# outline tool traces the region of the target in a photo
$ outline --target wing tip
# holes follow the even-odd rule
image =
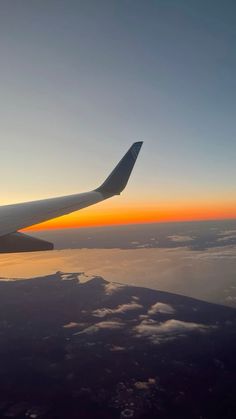
[[[133,143],[129,149],[117,165],[102,185],[95,190],[107,196],[119,195],[123,190],[126,186],[141,148],[143,144],[143,141],[138,141]]]

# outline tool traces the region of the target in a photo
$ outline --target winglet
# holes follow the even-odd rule
[[[122,192],[126,185],[128,181],[135,163],[143,143],[142,141],[138,142],[135,142],[130,148],[111,173],[102,185],[95,190],[105,195],[118,195]]]

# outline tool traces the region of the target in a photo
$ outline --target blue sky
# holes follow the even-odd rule
[[[19,2],[2,1],[0,5],[0,42],[1,64],[0,81],[1,91],[0,116],[1,178],[7,180],[1,183],[1,203],[14,202],[87,190],[98,185],[133,141],[144,139],[144,147],[125,198],[126,202],[144,199],[153,203],[205,199],[220,197],[228,202],[235,201],[236,157],[235,125],[236,93],[236,6],[234,1],[195,1],[189,0],[123,1],[103,0],[77,1],[51,0],[39,2],[23,0]]]

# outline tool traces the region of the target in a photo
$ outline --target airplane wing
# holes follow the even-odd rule
[[[45,250],[53,249],[53,244],[29,236],[18,232],[18,230],[67,214],[100,202],[115,195],[119,195],[125,188],[142,145],[142,142],[135,142],[101,186],[94,190],[88,192],[30,202],[1,206],[0,209],[0,253]]]

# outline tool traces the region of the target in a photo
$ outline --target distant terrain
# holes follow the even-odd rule
[[[98,276],[80,284],[80,273],[59,273],[29,280],[0,281],[0,304],[1,310],[0,333],[0,386],[1,390],[0,417],[59,419],[88,418],[187,418],[195,419],[204,418],[234,419],[236,415],[236,309],[205,302],[175,294],[108,282]]]
[[[32,234],[46,239],[55,243],[57,249],[70,248],[118,248],[127,249],[150,248],[166,248],[187,247],[192,250],[204,250],[215,247],[222,247],[230,245],[236,245],[236,220],[223,220],[219,221],[180,222],[171,223],[137,224],[132,225],[70,229],[35,232]]]
[[[19,278],[31,278],[37,276],[44,276],[59,270],[65,272],[85,272],[91,276],[101,276],[107,280],[181,294],[210,302],[236,307],[236,284],[235,280],[236,264],[236,220],[220,221],[145,224],[107,227],[79,228],[70,230],[44,231],[30,233],[55,243],[55,251],[30,253],[0,254],[0,277]]]

